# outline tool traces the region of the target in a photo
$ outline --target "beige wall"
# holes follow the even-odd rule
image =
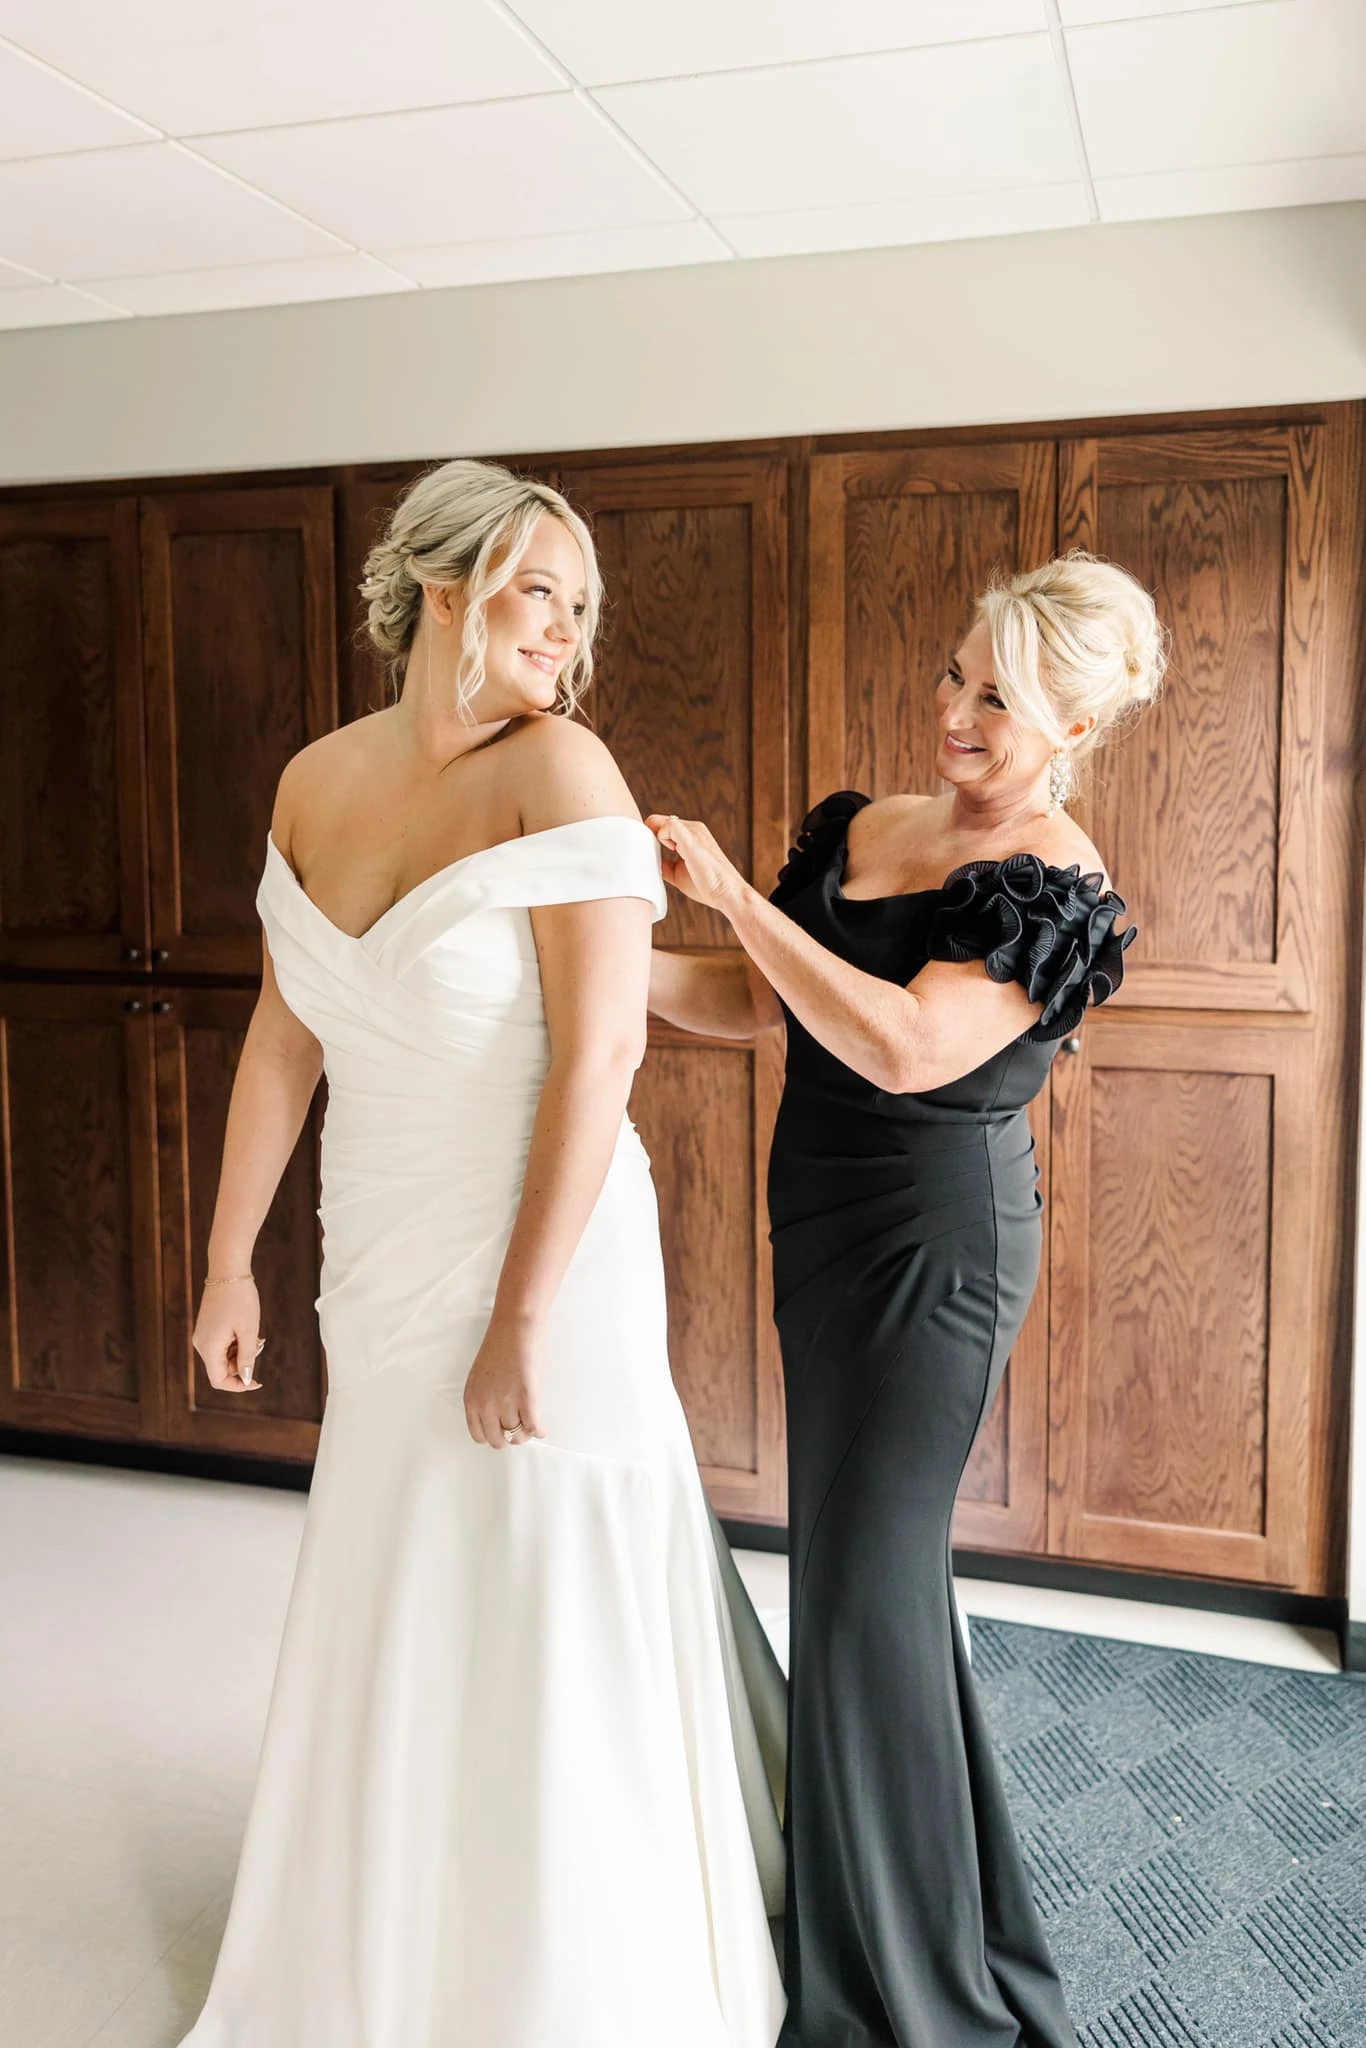
[[[0,482],[633,444],[1323,400],[1366,395],[1366,203],[854,253],[0,334]]]

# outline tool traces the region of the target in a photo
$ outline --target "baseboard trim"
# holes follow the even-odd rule
[[[47,1434],[43,1432],[0,1428],[0,1455],[126,1469],[307,1492],[311,1484],[312,1465],[176,1447]]]
[[[1240,1615],[1327,1630],[1339,1637],[1344,1671],[1366,1673],[1366,1621],[1348,1620],[1346,1599],[1224,1581],[1163,1576],[1059,1559],[955,1548],[953,1566],[958,1576]],[[308,1492],[312,1470],[311,1465],[157,1445],[119,1442],[0,1427],[0,1454]],[[787,1525],[721,1518],[721,1525],[732,1546],[786,1555]]]
[[[1346,1602],[1342,1597],[1309,1595],[1285,1589],[1211,1579],[1166,1576],[1068,1560],[954,1549],[954,1571],[960,1576],[1101,1596],[1193,1608],[1327,1630],[1341,1637],[1346,1625]]]
[[[1347,1643],[1346,1601],[1340,1597],[1307,1595],[1280,1588],[1247,1585],[1238,1582],[1165,1576],[1067,1560],[955,1548],[952,1558],[957,1576],[1107,1597],[1194,1608],[1329,1630]],[[722,1526],[732,1546],[785,1554],[788,1547],[787,1527],[722,1518]],[[1346,1667],[1366,1670],[1366,1625],[1354,1624],[1362,1663]]]
[[[788,1531],[785,1523],[752,1522],[719,1516],[720,1525],[731,1547],[786,1555],[788,1550]]]

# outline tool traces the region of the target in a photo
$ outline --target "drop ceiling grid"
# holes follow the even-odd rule
[[[1090,173],[1102,222],[1366,197],[1366,5],[1363,0],[750,0],[691,0],[688,8],[644,7],[631,0],[410,0],[398,18],[364,0],[238,0],[230,13],[206,0],[140,0],[137,37],[107,0],[0,0],[0,327],[278,303],[534,277],[1024,232],[1086,222]],[[1068,72],[1086,161],[1069,126]]]

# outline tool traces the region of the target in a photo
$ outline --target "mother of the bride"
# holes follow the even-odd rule
[[[779,2048],[1061,2048],[1075,2039],[1022,1864],[957,1631],[948,1536],[956,1488],[1033,1294],[1041,1255],[1040,1201],[1026,1106],[1043,1085],[1058,1042],[1120,984],[1127,931],[1098,852],[1064,808],[1077,764],[1158,690],[1165,639],[1149,595],[1120,568],[1075,554],[989,589],[937,686],[940,795],[830,795],[810,814],[770,901],[748,886],[701,823],[655,816],[669,881],[729,918],[746,959],[655,954],[650,1007],[678,1027],[739,1038],[786,1018],[787,1077],[770,1160],[769,1202],[788,1419],[791,1626],[787,1943],[789,2009]]]

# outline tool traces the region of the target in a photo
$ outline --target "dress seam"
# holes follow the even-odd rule
[[[1000,1318],[999,1219],[995,1178],[988,1135],[989,1126],[983,1125],[982,1130],[986,1170],[991,1197],[993,1300],[991,1332],[987,1351],[986,1372],[976,1421],[963,1466],[965,1472],[987,1411],[991,1364],[994,1357]]]

